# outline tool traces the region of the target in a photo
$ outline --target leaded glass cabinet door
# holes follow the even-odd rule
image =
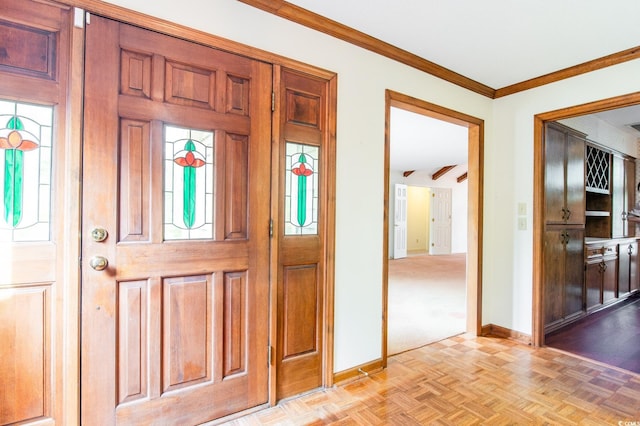
[[[198,424],[268,402],[267,335],[269,274],[268,244],[270,153],[270,117],[271,69],[269,65],[94,16],[87,28],[84,176],[84,236],[83,255],[83,312],[82,403],[83,423],[92,424],[97,417],[107,424],[150,424],[160,417],[166,424]]]

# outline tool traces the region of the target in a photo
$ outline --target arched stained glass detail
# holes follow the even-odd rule
[[[319,151],[317,146],[288,142],[286,146],[285,195],[285,235],[316,235],[318,231],[318,225]]]
[[[36,105],[4,100],[0,100],[0,188],[1,194],[0,213],[0,242],[33,242],[50,241],[51,188],[53,107]]]
[[[164,240],[180,240],[213,239],[213,215],[214,171],[213,154],[214,132],[189,129],[166,125],[164,129],[165,138],[164,175]]]

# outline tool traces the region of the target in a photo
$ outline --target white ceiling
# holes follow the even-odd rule
[[[390,118],[390,171],[410,171],[415,170],[424,171],[430,174],[445,166],[467,164],[468,128],[397,108],[392,107]]]
[[[493,88],[497,89],[628,49],[640,45],[640,0],[634,0],[382,0],[287,0],[291,3],[363,32]]]
[[[386,42],[495,89],[501,88],[635,47],[640,45],[640,0],[393,0],[288,0],[288,2],[321,15]],[[432,173],[443,166],[466,163],[467,129],[423,116],[393,108],[391,118],[391,147],[390,158],[392,170],[422,170]],[[603,113],[598,117],[629,131],[628,124],[640,122],[640,106]]]

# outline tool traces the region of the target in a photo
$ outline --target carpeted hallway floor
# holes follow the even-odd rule
[[[466,253],[458,254],[433,256],[427,255],[413,255],[406,258],[389,260],[388,301],[388,334],[387,351],[389,355],[396,354],[447,338],[464,332],[466,321]]]

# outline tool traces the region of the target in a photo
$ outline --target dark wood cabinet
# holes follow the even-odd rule
[[[544,308],[543,313],[545,333],[551,332],[593,312],[615,303],[635,291],[640,291],[640,269],[639,242],[635,236],[635,223],[628,221],[628,213],[635,205],[635,159],[620,153],[615,150],[586,139],[586,135],[558,123],[547,123],[545,127],[544,144],[544,193],[543,302]]]
[[[611,231],[611,238],[629,237],[635,233],[635,224],[630,224],[627,219],[629,211],[634,208],[635,200],[635,160],[614,153],[612,163],[612,176],[611,215],[612,222]]]
[[[560,124],[556,123],[547,123],[545,131],[545,176],[544,180],[545,194],[545,223],[550,224],[559,224],[563,225],[572,224],[583,225],[585,220],[585,135]]]
[[[636,240],[621,242],[618,247],[619,258],[618,275],[618,281],[617,298],[624,297],[633,291],[638,290],[640,282],[639,269],[639,263],[640,257],[638,254],[638,243]]]
[[[544,182],[545,192],[544,196],[545,216],[543,294],[545,331],[549,332],[574,317],[581,315],[584,309],[583,293],[584,273],[584,259],[585,185],[584,177],[585,169],[585,140],[584,135],[558,123],[547,123],[545,130],[545,169]]]
[[[583,311],[583,255],[584,233],[583,229],[549,229],[545,234],[545,257],[544,262],[545,268],[544,272],[545,278],[545,324],[548,331],[556,325],[561,323]]]
[[[585,245],[585,307],[587,312],[595,310],[599,308],[604,304],[610,303],[617,298],[618,276],[618,245],[611,241],[605,243],[601,242],[592,244]]]

